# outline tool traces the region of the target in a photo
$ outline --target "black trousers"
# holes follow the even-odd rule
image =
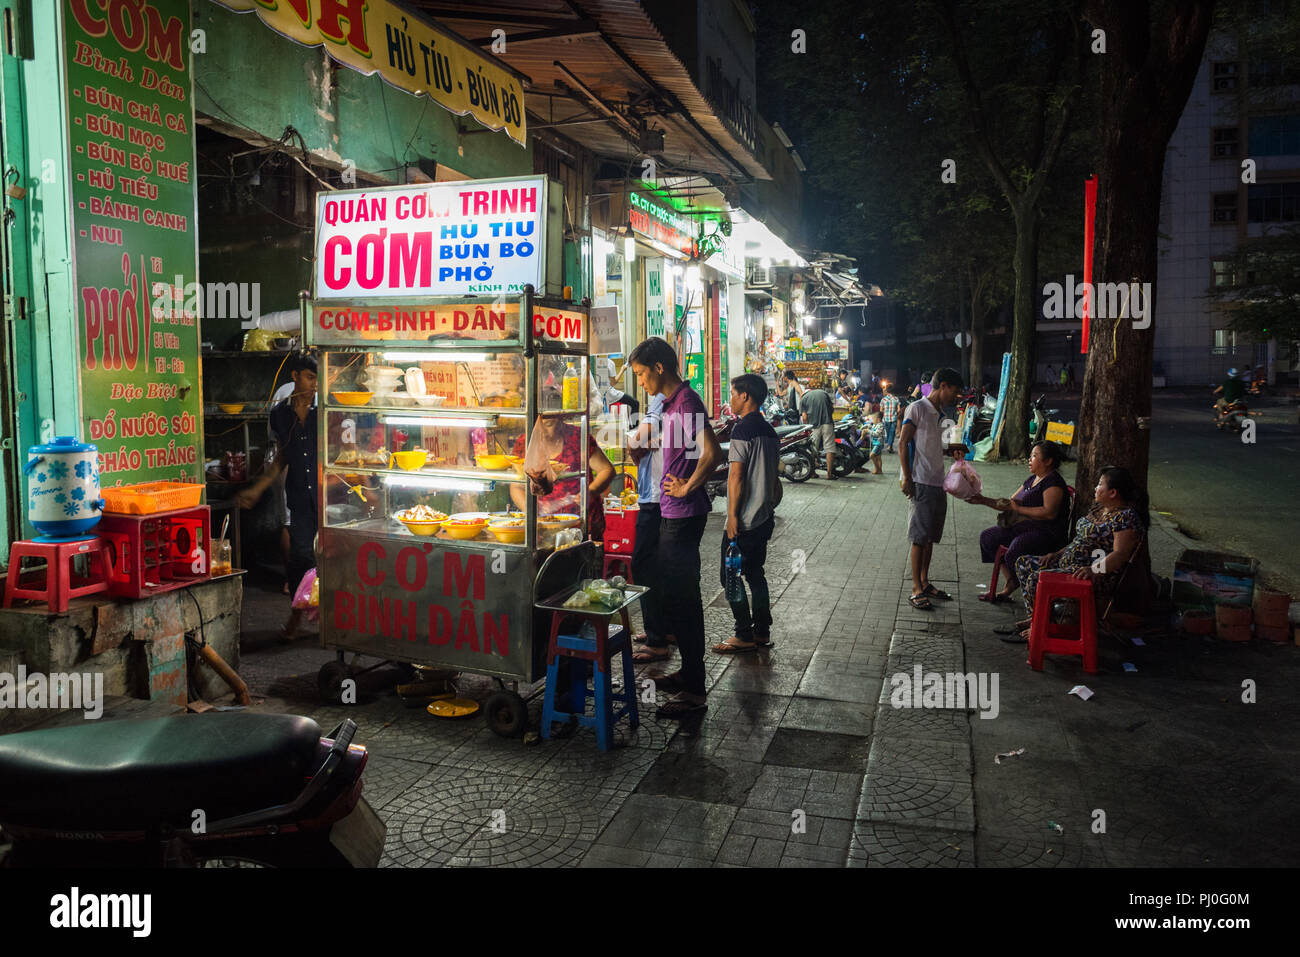
[[[765,563],[768,543],[774,530],[774,517],[763,524],[755,529],[740,531],[735,541],[741,554],[743,580],[749,584],[749,596],[741,598],[738,602],[729,600],[735,620],[735,637],[741,641],[769,641],[772,621],[769,588],[765,575]],[[726,587],[726,557],[732,542],[724,535],[722,539],[720,576],[722,585]]]
[[[664,596],[662,588],[656,579],[656,560],[660,538],[660,506],[653,503],[642,503],[639,507],[631,565],[632,577],[635,584],[651,588],[640,601],[647,638],[647,644],[657,647],[667,647],[666,633],[662,625],[662,604]]]
[[[681,659],[681,678],[684,692],[700,696],[705,696],[704,644],[705,640],[703,608],[700,586],[701,565],[700,547],[707,520],[707,514],[685,518],[661,520],[656,577],[665,599],[661,605],[663,626],[666,631],[675,635]]]
[[[291,522],[289,526],[290,536],[290,548],[286,571],[291,596],[295,592],[306,572],[315,567],[314,539],[317,531],[317,517],[314,502],[309,500],[300,502],[290,501]]]

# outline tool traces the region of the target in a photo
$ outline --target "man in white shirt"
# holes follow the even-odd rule
[[[916,609],[933,610],[931,599],[950,600],[951,596],[931,584],[928,577],[933,545],[941,540],[946,513],[946,494],[942,486],[945,478],[944,451],[940,428],[941,410],[955,401],[961,386],[961,376],[950,367],[935,371],[928,396],[908,405],[899,438],[900,484],[903,494],[910,499],[909,535],[913,589],[909,601]]]

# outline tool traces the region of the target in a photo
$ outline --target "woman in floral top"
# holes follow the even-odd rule
[[[1140,546],[1149,523],[1147,493],[1140,488],[1127,470],[1119,467],[1107,467],[1101,472],[1094,494],[1094,505],[1087,515],[1078,521],[1074,538],[1063,549],[1046,556],[1023,556],[1015,563],[1016,573],[1022,587],[1026,608],[1030,617],[1016,623],[1023,629],[1012,641],[1027,641],[1039,574],[1046,571],[1071,573],[1076,579],[1093,581],[1095,596],[1102,597],[1112,594],[1118,582],[1119,574]]]

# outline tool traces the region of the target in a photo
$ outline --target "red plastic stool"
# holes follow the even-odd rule
[[[3,607],[10,607],[14,599],[29,599],[45,602],[53,614],[65,612],[71,599],[108,591],[113,569],[111,553],[107,543],[98,537],[78,541],[49,543],[26,540],[14,541],[9,551],[9,570],[5,583]],[[22,582],[22,562],[24,558],[40,559],[46,563],[44,579],[38,582]],[[72,562],[80,554],[88,557],[88,575],[84,578],[75,575]]]
[[[997,594],[1000,574],[1003,564],[1003,559],[1008,550],[1008,546],[999,546],[995,558],[993,565],[992,577],[987,594],[993,595]]]
[[[602,577],[608,579],[612,570],[623,568],[622,574],[629,584],[633,584],[631,565],[631,556],[624,554],[605,552],[602,567]]]
[[[1098,674],[1096,620],[1093,585],[1091,581],[1081,580],[1063,572],[1046,572],[1038,575],[1029,641],[1029,664],[1035,671],[1042,671],[1044,653],[1075,655],[1082,655],[1083,669],[1087,674]],[[1058,598],[1076,599],[1080,605],[1079,624],[1054,624],[1050,621],[1052,601]]]

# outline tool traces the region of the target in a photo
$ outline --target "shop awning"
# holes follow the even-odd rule
[[[515,2],[458,3],[451,0],[410,0],[412,5],[477,44],[489,49],[496,31],[503,31],[506,47],[500,57],[529,76],[528,105],[534,116],[534,130],[554,127],[600,156],[626,159],[637,154],[654,155],[663,168],[658,176],[684,171],[717,173],[733,178],[771,179],[771,175],[721,120],[641,4],[626,0],[584,0],[580,7],[565,0],[531,0],[526,4]]]
[[[322,47],[339,63],[366,76],[378,73],[388,84],[412,94],[426,96],[456,115],[469,115],[492,131],[503,131],[521,146],[526,144],[526,114],[524,89],[527,77],[469,43],[456,34],[418,16],[388,0],[366,0],[363,17],[354,22],[342,14],[342,4],[327,5],[300,0],[285,0],[268,8],[253,0],[212,0],[222,6],[239,13],[253,12],[271,30],[306,47]]]

